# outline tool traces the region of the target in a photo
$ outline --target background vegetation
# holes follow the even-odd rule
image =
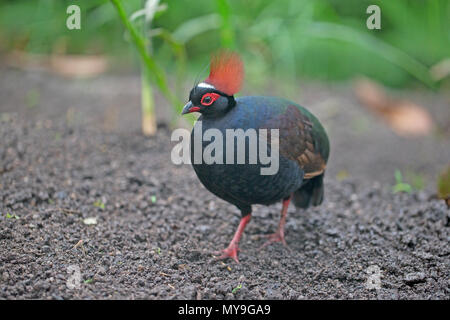
[[[450,2],[446,0],[398,0],[392,1],[364,0],[217,0],[213,1],[163,0],[168,8],[157,13],[152,22],[152,53],[160,68],[165,70],[170,78],[180,78],[184,73],[179,71],[186,67],[185,79],[193,79],[206,65],[212,52],[221,47],[234,48],[242,54],[246,64],[247,83],[263,89],[274,80],[281,80],[288,84],[295,78],[317,79],[324,81],[340,81],[349,79],[358,74],[364,74],[389,86],[402,87],[417,85],[431,87],[439,86],[439,82],[432,79],[429,71],[432,66],[448,58],[450,45]],[[139,66],[135,51],[125,42],[130,40],[112,3],[107,0],[37,0],[31,1],[1,0],[0,5],[0,50],[6,52],[18,50],[34,53],[104,54],[115,60],[115,69],[124,70]],[[69,31],[65,26],[66,9],[69,4],[78,4],[82,10],[82,30]],[[366,25],[366,9],[371,3],[381,6],[382,30],[367,30]],[[127,0],[122,2],[129,17],[144,6],[142,0]]]

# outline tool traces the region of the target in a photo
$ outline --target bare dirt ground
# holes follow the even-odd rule
[[[271,233],[277,226],[280,205],[255,207],[253,217],[242,239],[239,265],[229,260],[217,262],[211,252],[227,245],[239,221],[238,210],[209,193],[199,182],[190,166],[174,166],[170,160],[170,132],[163,128],[155,138],[145,138],[139,134],[139,76],[106,76],[92,80],[67,80],[41,73],[20,71],[2,68],[0,80],[0,299],[112,299],[450,299],[450,213],[443,202],[435,199],[436,176],[450,161],[450,117],[449,98],[430,92],[405,92],[397,93],[427,107],[440,128],[439,133],[422,138],[401,138],[392,133],[382,122],[366,112],[357,102],[347,87],[328,87],[318,84],[304,85],[297,101],[307,107],[322,120],[330,136],[332,150],[326,180],[326,200],[322,206],[306,210],[289,209],[286,238],[291,251],[278,243],[258,251],[265,239],[259,235]],[[411,193],[392,193],[395,169],[422,174],[425,189]],[[81,279],[70,282],[73,278],[72,267],[80,271]],[[87,225],[85,218],[94,218],[95,224]]]

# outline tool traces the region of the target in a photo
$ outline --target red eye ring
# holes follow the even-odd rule
[[[209,106],[217,100],[220,96],[219,94],[215,93],[206,93],[206,94],[202,96],[201,100],[201,104],[205,106]],[[208,98],[210,99],[207,99]]]

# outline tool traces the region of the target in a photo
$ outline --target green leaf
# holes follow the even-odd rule
[[[407,181],[409,181],[413,189],[418,190],[423,190],[425,187],[425,179],[423,175],[419,173],[410,172],[406,172],[406,177]]]
[[[105,207],[105,205],[102,201],[98,200],[93,203],[94,206],[99,208],[103,210]]]
[[[216,0],[217,8],[218,6],[218,11],[221,17],[221,24],[220,28],[221,38],[221,43],[223,47],[228,48],[234,48],[235,44],[234,37],[234,31],[233,26],[231,22],[231,8],[227,0]]]
[[[403,182],[403,176],[400,170],[396,169],[395,172],[395,176],[396,184],[392,187],[392,191],[394,194],[400,192],[405,192],[410,193],[412,192],[412,188],[411,185],[405,182]]]
[[[18,216],[14,214],[6,213],[6,218],[11,219],[19,219],[19,218]]]
[[[393,187],[393,193],[404,192],[410,193],[412,192],[412,188],[409,184],[405,183],[399,183],[394,186]]]
[[[439,176],[437,189],[438,187],[438,196],[444,199],[446,199],[450,197],[450,166],[448,166],[445,171],[443,171]]]
[[[396,169],[395,172],[395,179],[397,183],[401,183],[403,179],[402,174],[400,170]]]
[[[232,290],[232,293],[235,294],[238,290],[242,288],[242,284],[240,284]]]
[[[416,59],[405,52],[380,39],[352,28],[334,23],[322,22],[313,22],[304,31],[305,36],[316,38],[333,39],[350,43],[366,49],[378,55],[393,64],[401,68],[425,84],[432,88],[435,88],[435,83],[431,77],[428,68]]]
[[[176,29],[172,34],[173,38],[179,42],[184,44],[196,36],[207,31],[216,29],[220,28],[220,16],[217,14],[208,14],[191,19],[187,20]]]

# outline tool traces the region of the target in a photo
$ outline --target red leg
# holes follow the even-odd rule
[[[270,244],[273,242],[280,242],[284,245],[287,246],[284,235],[284,230],[285,226],[288,207],[291,199],[291,195],[290,197],[284,200],[283,199],[283,204],[281,212],[281,217],[279,223],[278,228],[276,232],[268,236],[269,240],[265,243],[262,245],[261,249]]]
[[[222,259],[230,257],[234,259],[238,264],[239,262],[237,256],[237,251],[239,250],[238,245],[239,242],[245,228],[245,227],[250,220],[251,218],[251,214],[248,214],[242,218],[236,231],[228,247],[220,252],[218,253],[222,255],[218,259]]]

